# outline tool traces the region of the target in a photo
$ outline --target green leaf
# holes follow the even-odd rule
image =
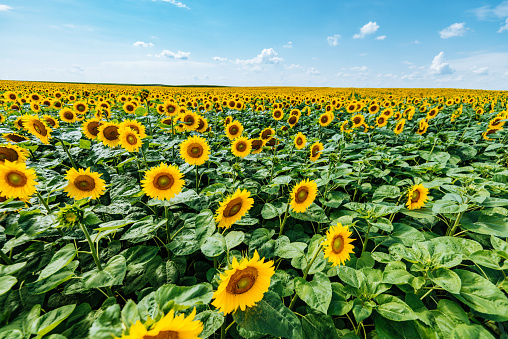
[[[216,233],[211,236],[212,237],[207,237],[203,244],[202,246],[201,244],[201,250],[206,256],[211,257],[215,257],[223,253],[227,250],[227,246],[225,238],[220,233]]]
[[[22,263],[17,263],[10,265],[0,265],[0,277],[7,275],[10,275],[15,273],[22,269],[27,263],[28,262],[20,262]]]
[[[295,242],[291,243],[289,239],[285,236],[282,236],[276,240],[276,244],[275,255],[286,259],[290,259],[299,257],[304,256],[304,252],[307,247],[307,244],[302,242]]]
[[[209,208],[200,212],[196,217],[195,223],[196,235],[197,240],[200,246],[204,244],[205,240],[209,237],[214,233],[216,229],[216,225],[213,212]]]
[[[495,316],[495,321],[508,321],[508,299],[503,292],[488,280],[477,274],[466,270],[457,269],[453,271],[460,277],[462,284],[460,294],[455,294],[456,297],[470,307],[479,312],[484,314],[485,318],[490,319],[489,315]]]
[[[122,321],[125,325],[129,327],[135,324],[140,318],[138,309],[136,303],[130,299],[129,299],[123,308],[121,312],[121,317]]]
[[[119,253],[125,257],[127,270],[131,270],[135,268],[136,265],[143,264],[147,263],[155,257],[159,251],[159,248],[155,246],[135,246],[129,248],[126,250]]]
[[[88,289],[95,288],[111,286],[116,285],[121,285],[125,276],[127,270],[125,257],[121,255],[116,255],[109,260],[107,264],[101,272],[97,269],[87,272],[82,275],[83,286]]]
[[[381,294],[375,299],[379,302],[379,306],[376,310],[379,314],[386,318],[390,320],[397,321],[402,321],[415,320],[419,318],[414,311],[403,301],[393,296],[389,295],[385,295]]]
[[[298,213],[293,211],[293,210],[290,211],[290,215],[294,218],[298,220],[308,221],[320,223],[329,223],[330,221],[326,215],[323,209],[313,202],[306,211],[302,213]]]
[[[401,194],[400,189],[399,187],[390,185],[382,185],[377,188],[372,197],[372,201],[381,201],[386,198],[399,198]]]
[[[352,307],[353,314],[357,322],[360,322],[368,318],[372,313],[373,307],[375,304],[371,301],[362,301],[361,299],[357,298],[353,300],[353,309]]]
[[[23,230],[28,236],[33,236],[41,233],[47,230],[57,223],[56,219],[56,215],[52,214],[48,215],[42,215],[39,210],[34,210],[32,211],[20,211],[19,214],[18,224],[19,228]]]
[[[72,305],[67,305],[48,312],[39,318],[37,320],[33,326],[32,331],[33,334],[37,334],[37,338],[41,338],[52,330],[56,327],[71,314],[76,306],[75,304],[70,304]]]
[[[488,250],[481,250],[472,254],[469,259],[479,265],[490,268],[496,270],[504,270],[508,269],[508,262],[502,256],[495,252]]]
[[[419,339],[437,339],[438,337],[432,328],[424,325],[418,321],[392,321],[380,315],[376,315],[374,318],[376,332],[379,339],[406,339],[410,338]]]
[[[136,222],[135,220],[113,220],[113,221],[102,223],[99,228],[95,228],[94,230],[98,231],[115,230],[123,227],[127,225],[132,224]]]
[[[440,213],[443,214],[457,214],[465,211],[469,208],[467,204],[458,204],[457,202],[448,200],[439,200],[434,203],[434,204],[432,208],[432,212],[436,214]]]
[[[245,234],[243,232],[239,231],[230,231],[225,237],[225,239],[228,252],[229,251],[233,248],[239,245],[243,242],[245,238]]]
[[[375,222],[370,222],[371,225],[376,227],[386,232],[392,233],[391,232],[393,231],[393,226],[389,219],[382,217],[378,218],[377,218]]]
[[[353,302],[352,300],[348,302],[347,300],[349,297],[345,291],[343,285],[339,283],[335,282],[331,283],[332,291],[332,296],[330,304],[328,311],[328,314],[337,316],[341,316],[346,314],[346,313],[350,312],[353,306]]]
[[[166,219],[162,219],[162,220],[158,222],[154,222],[152,216],[149,216],[138,221],[131,225],[127,231],[123,234],[120,240],[128,240],[133,243],[145,241],[153,238],[157,229],[161,227],[166,225]]]
[[[135,111],[136,112],[134,112],[136,116],[142,116],[146,114],[147,112],[146,108],[143,106],[138,106]]]
[[[476,324],[460,324],[455,326],[452,334],[452,338],[455,339],[471,338],[480,339],[494,339],[495,337],[484,327],[480,325]]]
[[[332,295],[332,291],[331,284],[329,278],[323,273],[319,272],[314,275],[312,282],[308,282],[302,278],[299,277],[295,278],[295,288],[296,292],[301,299],[311,307],[325,314],[326,314],[331,301]]]
[[[74,275],[74,270],[78,267],[79,263],[76,259],[70,263],[56,272],[52,274],[48,277],[44,279],[40,280],[28,285],[29,292],[33,294],[42,294],[47,292],[53,289],[72,278]]]
[[[341,280],[345,283],[358,289],[365,283],[366,279],[366,277],[363,272],[359,271],[347,266],[341,266],[337,268],[338,275]]]
[[[0,339],[23,339],[23,334],[21,331],[17,330],[8,330],[8,331],[0,333]]]
[[[272,181],[273,184],[278,185],[283,185],[288,184],[291,182],[292,178],[291,176],[281,176],[274,178]]]
[[[287,205],[286,203],[278,202],[274,202],[273,204],[271,203],[265,203],[261,211],[261,216],[262,214],[263,219],[271,219],[282,215],[286,211]]]
[[[74,243],[69,243],[54,254],[50,262],[41,272],[37,281],[39,281],[50,276],[51,275],[67,265],[73,260],[77,253]]]
[[[9,275],[5,275],[7,276],[0,277],[0,295],[2,295],[9,291],[17,282],[17,279],[14,277]]]
[[[461,289],[461,281],[459,276],[454,272],[447,268],[442,267],[435,270],[429,271],[428,276],[434,283],[449,292],[455,294],[459,293]]]
[[[216,332],[222,325],[225,319],[225,318],[222,312],[212,311],[213,310],[208,310],[200,313],[196,315],[195,320],[200,320],[203,324],[203,330],[199,336],[199,338],[207,338]]]
[[[164,285],[157,290],[154,295],[154,301],[158,304],[160,309],[166,314],[172,309],[176,311],[181,311],[197,305],[206,305],[210,303],[213,293],[212,285],[206,283],[202,283],[191,286],[179,286],[172,284]]]
[[[337,329],[331,316],[321,315],[308,314],[302,318],[302,326],[305,338],[310,339],[338,339]]]
[[[508,218],[500,214],[487,210],[481,211],[474,211],[464,214],[461,220],[461,227],[472,232],[489,235],[493,235],[504,238],[508,237]]]
[[[273,292],[269,291],[264,294],[262,301],[261,299],[254,307],[247,307],[245,311],[238,309],[233,315],[233,319],[242,327],[247,330],[271,335],[276,337],[291,338],[298,339],[303,338],[302,326],[296,315],[283,304],[279,296]]]

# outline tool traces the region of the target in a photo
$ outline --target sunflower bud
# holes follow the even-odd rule
[[[84,213],[80,206],[79,201],[71,205],[66,205],[65,207],[61,208],[59,212],[57,213],[57,217],[58,227],[72,228],[79,224],[83,219]]]

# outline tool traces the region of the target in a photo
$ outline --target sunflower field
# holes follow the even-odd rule
[[[508,92],[446,89],[418,89],[163,87],[0,81],[0,339],[45,338],[51,339],[250,338],[508,338],[508,134],[502,127],[508,119]]]

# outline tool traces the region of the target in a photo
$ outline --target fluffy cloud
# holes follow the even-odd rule
[[[473,67],[471,71],[477,75],[488,75],[489,73],[489,68],[487,67]]]
[[[360,32],[360,33],[354,35],[353,38],[356,39],[360,39],[365,37],[366,35],[375,33],[379,28],[380,27],[376,22],[368,21],[370,22],[361,27]]]
[[[337,46],[339,44],[338,40],[342,37],[340,36],[342,35],[336,34],[335,35],[327,37],[327,41],[330,46]]]
[[[132,46],[137,47],[154,47],[154,44],[152,43],[147,43],[140,41],[138,41],[132,44],[134,45]]]
[[[383,36],[379,36],[374,39],[378,40],[382,40],[386,39],[386,35],[381,35]]]
[[[316,69],[314,67],[310,67],[307,71],[307,74],[312,75],[320,75],[320,72]]]
[[[190,8],[181,2],[174,0],[163,0],[161,1],[167,2],[176,6],[180,8],[190,9]]]
[[[190,52],[183,52],[179,50],[179,51],[175,53],[171,51],[167,50],[164,50],[159,54],[154,55],[157,57],[164,57],[174,59],[188,59],[190,55]]]
[[[435,56],[431,64],[430,69],[436,74],[440,75],[449,74],[453,73],[453,71],[450,67],[449,64],[444,62],[444,52],[441,51],[438,55]]]
[[[12,10],[13,8],[7,5],[0,4],[0,11],[5,11]]]
[[[268,48],[270,49],[263,49],[262,52],[255,57],[254,58],[245,60],[237,59],[235,61],[236,64],[246,65],[250,65],[273,64],[278,64],[284,61],[284,59],[276,56],[279,54],[272,48]]]
[[[365,66],[359,66],[351,67],[350,70],[352,71],[356,71],[365,72],[369,71],[369,68],[368,67],[364,65]]]
[[[227,58],[221,57],[216,56],[216,57],[211,58],[215,61],[218,61],[223,62],[228,60]]]
[[[284,46],[283,44],[283,48],[292,48],[293,46],[292,47],[292,42],[291,41],[287,42]]]
[[[444,29],[439,32],[441,38],[443,39],[447,39],[452,37],[463,36],[466,34],[467,28],[465,27],[465,23],[455,23]]]
[[[508,16],[508,1],[503,1],[503,2],[496,6],[492,8],[490,5],[483,6],[472,10],[472,12],[476,14],[477,18],[481,20],[486,20],[498,18],[507,18]]]
[[[508,31],[508,16],[505,21],[505,24],[501,26],[499,30],[496,32],[501,33],[504,31]]]

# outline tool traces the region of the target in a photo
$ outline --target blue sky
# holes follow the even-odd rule
[[[508,90],[508,1],[422,1],[418,0],[360,1],[311,1],[263,0],[253,1],[223,0],[90,0],[86,1],[66,0],[0,0],[0,79],[91,82],[230,85],[235,86],[319,86],[342,87],[446,87]]]

